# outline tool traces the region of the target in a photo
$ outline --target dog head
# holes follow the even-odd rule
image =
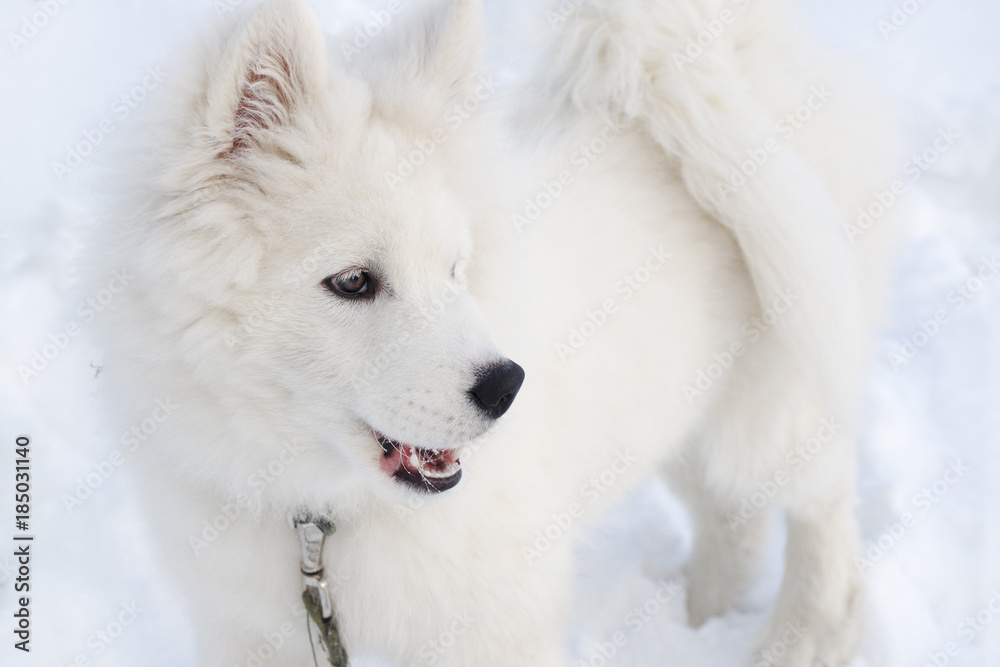
[[[439,491],[453,487],[462,475],[457,448],[486,432],[509,407],[524,378],[520,367],[500,354],[469,290],[468,267],[475,259],[475,224],[496,212],[486,190],[489,149],[474,110],[492,90],[478,75],[480,10],[474,2],[456,1],[425,23],[354,55],[354,66],[328,54],[316,17],[297,0],[280,0],[257,10],[210,59],[173,112],[185,122],[157,164],[155,200],[137,247],[142,317],[157,321],[155,333],[172,367],[196,380],[217,417],[242,432],[242,442],[293,440],[310,443],[302,478],[333,485],[346,476],[371,484]],[[257,464],[271,454],[248,447],[240,456]]]

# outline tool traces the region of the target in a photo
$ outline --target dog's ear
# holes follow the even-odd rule
[[[275,0],[258,9],[228,43],[218,64],[208,75],[205,122],[213,143],[218,143],[220,157],[233,158],[248,150],[266,145],[273,133],[294,124],[297,117],[322,97],[325,88],[326,70],[325,39],[317,17],[301,0]]]
[[[442,102],[448,107],[467,97],[479,75],[485,40],[481,0],[443,0],[431,11],[423,13],[421,19],[406,24],[393,41],[383,45],[387,50],[361,67],[369,67],[368,78],[380,103],[396,112],[408,114],[419,113],[418,109],[423,109],[435,116],[441,111],[435,102]]]
[[[459,99],[465,96],[478,77],[481,69],[485,41],[482,0],[448,0],[426,26],[427,31],[423,56],[420,62],[420,78],[430,87],[437,88],[449,98]]]

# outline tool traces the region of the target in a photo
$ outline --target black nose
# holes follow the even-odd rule
[[[489,366],[483,370],[477,382],[470,391],[473,401],[493,419],[497,419],[507,411],[517,394],[523,382],[525,374],[522,368],[511,360]]]

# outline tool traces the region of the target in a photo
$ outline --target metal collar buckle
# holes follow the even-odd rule
[[[297,530],[301,548],[301,562],[300,567],[306,592],[315,593],[319,602],[324,620],[332,618],[332,606],[323,570],[323,552],[326,536],[334,534],[335,528],[329,520],[322,517],[313,517],[308,511],[289,516],[291,526]]]
[[[301,559],[300,568],[304,583],[303,601],[310,617],[320,631],[321,638],[330,663],[334,667],[347,667],[348,661],[346,652],[341,641],[328,587],[323,568],[323,552],[326,537],[335,533],[335,526],[329,518],[312,514],[307,511],[289,514],[289,523],[298,533],[301,549]],[[315,662],[315,645],[313,648]]]

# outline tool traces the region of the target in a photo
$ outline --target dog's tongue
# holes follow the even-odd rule
[[[380,460],[380,467],[387,475],[392,476],[402,467],[402,458],[400,450],[394,447]]]
[[[455,473],[459,465],[456,451],[447,449],[437,450],[418,449],[410,445],[399,445],[390,450],[380,461],[380,467],[387,474],[392,476],[402,468],[414,475],[430,478],[436,478],[447,477]]]

